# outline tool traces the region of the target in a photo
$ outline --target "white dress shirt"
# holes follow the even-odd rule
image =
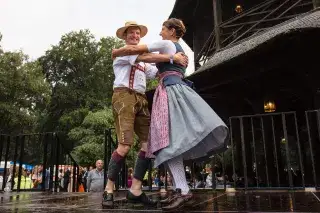
[[[144,94],[146,90],[146,79],[150,79],[155,78],[156,74],[157,74],[158,70],[155,66],[145,63],[141,62],[137,63],[135,62],[138,56],[139,55],[131,55],[133,56],[129,56],[117,57],[113,62],[113,67],[115,78],[114,84],[113,86],[114,88],[121,87],[125,87],[130,88],[134,90],[139,93]]]

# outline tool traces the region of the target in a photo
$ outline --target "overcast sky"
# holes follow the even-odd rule
[[[97,39],[104,36],[115,36],[116,29],[123,26],[126,21],[133,20],[146,25],[149,29],[147,36],[140,42],[147,43],[161,39],[159,35],[162,23],[168,18],[174,6],[175,0],[78,0],[0,0],[0,31],[3,36],[1,46],[6,50],[12,51],[21,49],[33,59],[42,55],[50,46],[58,43],[62,35],[74,30],[88,29],[95,35]],[[190,65],[187,71],[188,75],[193,72],[193,54],[187,46],[183,43],[183,48],[187,51],[190,61]]]

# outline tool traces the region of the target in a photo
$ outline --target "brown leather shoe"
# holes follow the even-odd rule
[[[188,202],[192,197],[192,193],[190,191],[188,194],[184,195],[181,194],[181,191],[182,190],[177,190],[175,195],[173,199],[171,200],[171,204],[167,206],[163,207],[162,208],[163,211],[168,211],[177,210],[183,207],[187,201]],[[180,191],[180,193],[178,192]]]

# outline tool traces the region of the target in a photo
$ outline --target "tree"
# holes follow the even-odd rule
[[[113,87],[114,78],[111,53],[113,48],[118,48],[125,44],[121,41],[112,37],[102,38],[97,42],[93,35],[87,30],[81,30],[77,32],[71,32],[62,36],[61,40],[58,44],[51,47],[39,61],[42,66],[47,79],[50,84],[52,91],[51,101],[47,109],[47,113],[43,118],[43,131],[62,131],[68,134],[67,144],[63,146],[71,148],[75,147],[73,153],[80,164],[88,165],[94,163],[98,158],[102,158],[103,154],[104,130],[108,127],[113,126],[112,115],[110,109]]]
[[[94,112],[89,111],[87,115],[84,119],[80,126],[74,128],[68,133],[69,138],[73,140],[78,142],[78,143],[73,152],[73,154],[77,160],[81,165],[93,165],[97,159],[104,159],[104,131],[108,128],[113,127],[113,122],[112,109],[108,108]]]
[[[37,114],[44,109],[50,98],[50,89],[48,83],[45,81],[41,66],[36,62],[28,61],[28,56],[21,52],[4,52],[0,47],[0,125],[1,131],[5,133],[9,133],[13,134],[17,133],[34,131],[36,127]],[[1,39],[1,33],[0,35],[0,41]]]
[[[48,108],[48,114],[45,126],[47,130],[56,130],[69,131],[80,123],[78,122],[70,122],[70,119],[61,119],[75,110],[79,109],[92,111],[101,110],[106,106],[110,105],[112,94],[112,89],[114,77],[112,67],[112,63],[111,52],[113,48],[117,48],[123,45],[123,42],[112,37],[101,38],[100,41],[96,41],[91,33],[87,30],[81,30],[78,32],[71,32],[62,36],[61,40],[58,45],[54,45],[51,49],[47,51],[45,55],[39,59],[47,79],[51,86],[52,90],[52,96],[50,105]],[[69,124],[76,124],[70,126],[63,122],[68,120]]]

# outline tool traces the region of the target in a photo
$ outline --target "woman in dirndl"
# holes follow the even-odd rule
[[[153,100],[149,137],[148,152],[155,156],[154,167],[164,164],[172,176],[175,190],[174,196],[171,196],[160,202],[169,204],[162,209],[164,210],[174,210],[183,206],[192,196],[186,180],[184,165],[182,160],[189,160],[202,159],[224,151],[227,146],[229,132],[227,126],[222,120],[206,102],[183,80],[186,69],[182,66],[175,64],[172,59],[170,62],[161,63],[157,63],[159,79],[159,84],[155,92]],[[172,56],[176,53],[180,52],[184,52],[178,40],[187,32],[183,23],[180,19],[171,18],[163,23],[162,29],[160,35],[164,39],[147,45],[129,45],[122,48],[113,50],[113,57],[141,54],[148,52],[158,52],[161,54],[168,54]]]

